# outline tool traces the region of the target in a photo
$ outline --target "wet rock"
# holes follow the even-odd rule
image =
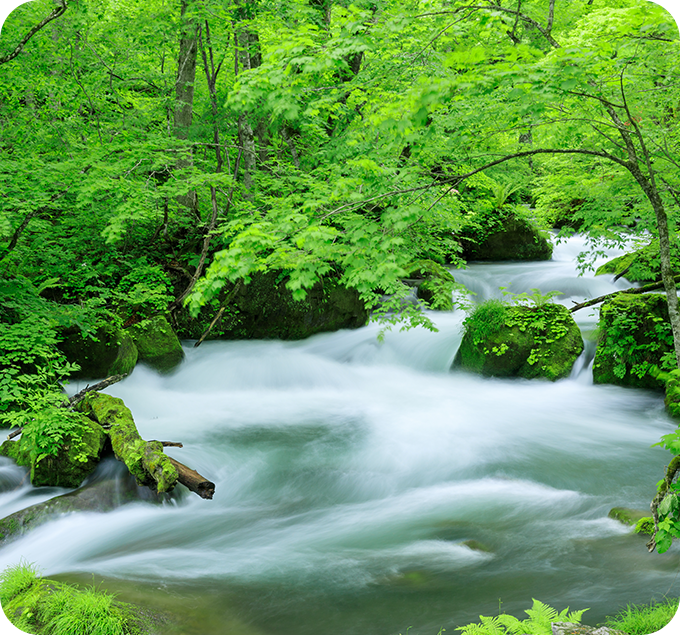
[[[184,359],[184,353],[178,338],[165,317],[160,316],[155,317],[145,320],[128,328],[129,333],[139,353],[139,360],[162,372],[168,372],[177,366]]]
[[[69,327],[58,332],[62,340],[57,346],[70,362],[80,365],[80,370],[70,375],[74,378],[100,378],[118,374],[127,374],[132,371],[137,362],[138,356],[138,351],[128,333],[109,325],[100,326],[92,337],[84,336],[78,327]]]
[[[646,388],[664,388],[664,383],[655,372],[649,372],[654,367],[660,366],[663,356],[673,350],[672,334],[665,297],[659,294],[633,295],[621,294],[602,304],[600,311],[598,343],[593,365],[593,383]]]
[[[107,437],[101,426],[82,414],[61,409],[51,409],[36,414],[33,422],[24,427],[24,431],[18,441],[7,440],[0,447],[0,454],[14,459],[17,464],[29,468],[31,483],[35,486],[50,486],[72,488],[78,487],[97,466]],[[45,438],[43,434],[46,429],[61,430],[62,437],[57,454],[48,454],[42,449]]]
[[[579,624],[564,622],[555,622],[551,624],[552,635],[628,635],[624,632],[606,627],[595,627]]]
[[[294,300],[291,291],[285,287],[287,276],[280,272],[255,273],[250,283],[241,287],[211,331],[208,339],[271,339],[294,340],[303,339],[317,333],[364,326],[368,320],[368,313],[356,290],[346,288],[335,278],[328,276],[308,290],[306,299],[300,301]],[[199,339],[218,312],[219,301],[230,293],[226,290],[217,298],[215,306],[204,308],[196,319],[191,319],[185,309],[177,312],[178,331],[184,338]]]
[[[569,311],[561,305],[547,304],[536,307],[510,306],[501,309],[500,321],[492,326],[485,325],[482,320],[472,320],[468,323],[459,349],[452,364],[454,368],[458,367],[487,376],[504,377],[542,378],[554,381],[568,376],[574,363],[583,350],[583,341],[579,329]],[[476,311],[486,311],[483,304]]]
[[[650,535],[654,533],[653,528],[653,520],[648,511],[643,511],[620,507],[616,507],[609,510],[608,517],[629,526],[634,527],[634,533]]]
[[[462,542],[462,544],[472,550],[487,553],[492,553],[493,550],[483,543],[473,539],[469,539]]]
[[[467,260],[494,261],[513,260],[535,261],[548,260],[552,257],[552,244],[546,234],[534,226],[531,221],[513,211],[505,211],[501,214],[496,212],[489,213],[487,217],[478,219],[474,226],[463,229],[460,236],[463,249],[463,257]]]
[[[131,475],[127,474],[120,477],[103,480],[92,483],[72,492],[58,496],[43,502],[18,511],[0,520],[0,542],[4,543],[13,540],[58,515],[81,511],[98,512],[104,512],[109,511],[127,503],[142,500],[159,500],[147,488],[141,489],[137,487]]]

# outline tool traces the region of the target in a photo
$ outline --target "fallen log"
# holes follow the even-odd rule
[[[162,441],[147,442],[139,435],[131,413],[121,399],[95,392],[89,392],[76,408],[101,425],[108,434],[116,458],[124,462],[139,484],[148,486],[160,493],[172,490],[177,482],[179,475],[175,467],[164,453]]]
[[[212,499],[215,489],[215,484],[201,476],[199,473],[176,460],[171,457],[167,457],[176,469],[178,473],[178,481],[189,489],[205,499]]]

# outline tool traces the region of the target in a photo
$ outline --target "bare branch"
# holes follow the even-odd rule
[[[21,52],[29,40],[39,31],[51,21],[61,16],[67,10],[66,0],[58,0],[59,4],[49,15],[38,24],[31,29],[29,31],[15,48],[13,51],[2,57],[0,57],[0,64],[6,63],[17,57]]]

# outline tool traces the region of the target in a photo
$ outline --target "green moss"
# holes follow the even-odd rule
[[[164,316],[156,316],[129,327],[129,333],[138,351],[139,360],[143,361],[159,371],[164,372],[170,371],[180,363],[185,356],[178,338]]]
[[[470,549],[486,553],[491,553],[494,551],[484,544],[478,541],[473,539],[468,539],[461,543]]]
[[[505,306],[499,302],[491,302],[485,307],[481,305],[482,318],[475,319],[476,312],[467,321],[464,335],[453,365],[487,376],[505,377],[542,378],[554,381],[568,376],[575,361],[583,350],[583,342],[579,329],[568,310],[561,305],[549,304],[534,307],[518,306]]]
[[[139,484],[151,487],[161,493],[173,489],[178,477],[177,471],[163,451],[160,442],[147,442],[140,436],[131,413],[122,400],[105,394],[93,392],[88,394],[83,401],[78,404],[78,409],[96,421],[107,430],[115,456],[123,461]]]
[[[665,296],[658,294],[637,295],[621,294],[603,303],[600,312],[598,342],[593,367],[593,383],[648,388],[662,388],[665,384],[652,369],[661,366],[665,355],[673,351],[672,335]]]
[[[608,517],[630,526],[634,526],[641,519],[646,517],[647,512],[621,507],[616,507],[609,510]]]
[[[654,523],[652,517],[643,517],[638,520],[635,525],[634,532],[639,534],[652,535],[654,534]]]

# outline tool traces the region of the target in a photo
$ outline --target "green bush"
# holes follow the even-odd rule
[[[649,605],[642,605],[634,606],[628,605],[613,617],[608,617],[605,625],[611,628],[619,630],[631,635],[647,635],[659,631],[670,622],[678,610],[679,600],[676,598],[658,602],[651,601]]]

